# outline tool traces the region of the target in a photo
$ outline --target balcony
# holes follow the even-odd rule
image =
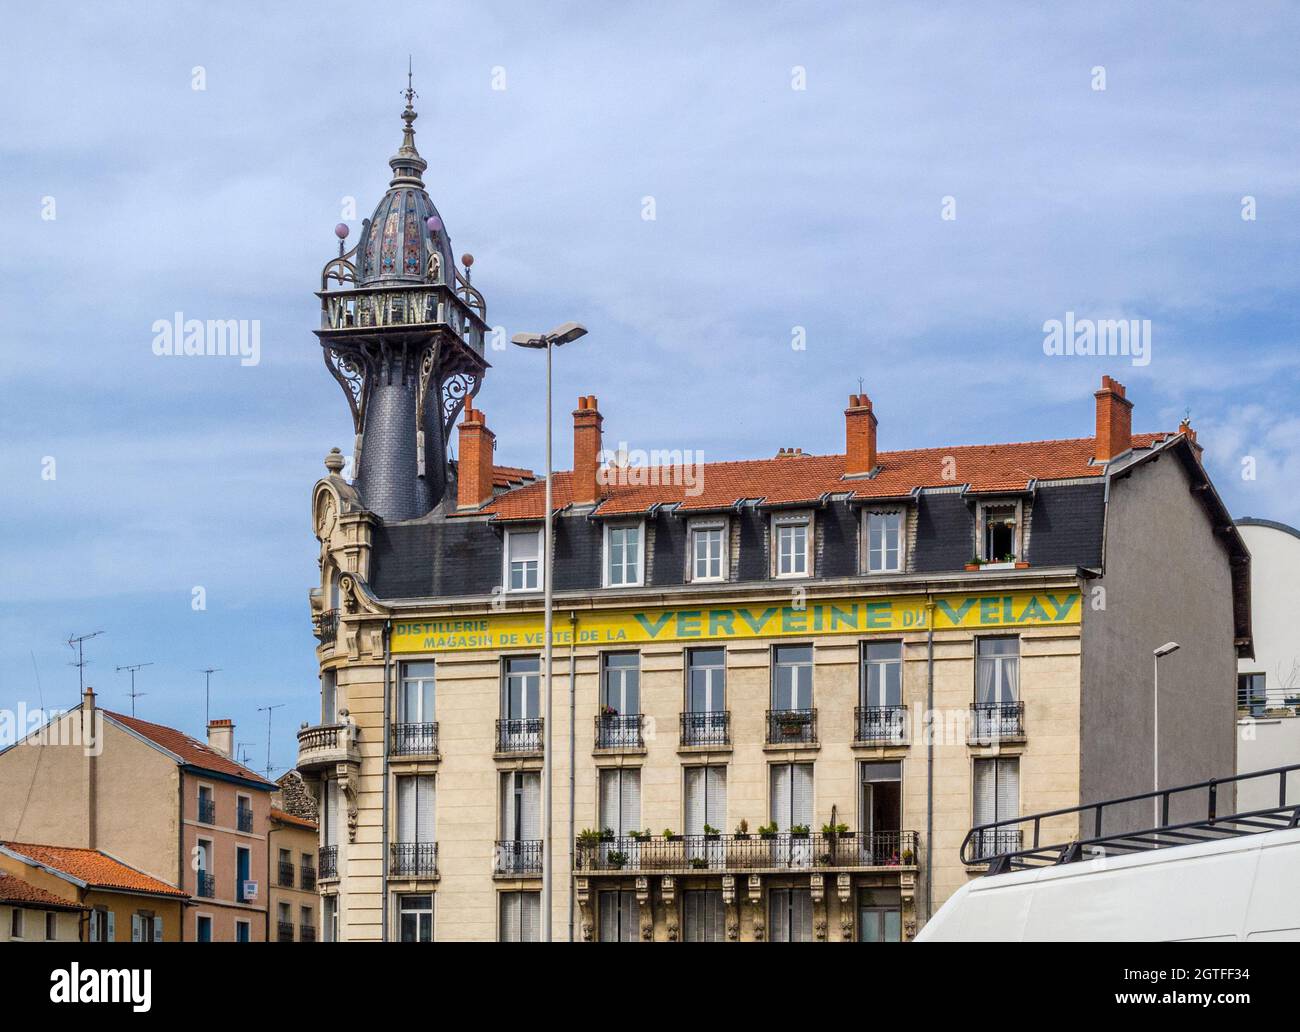
[[[858,706],[855,710],[855,744],[879,744],[902,743],[908,741],[907,708],[901,706]]]
[[[914,869],[917,865],[917,833],[910,831],[883,831],[874,833],[804,834],[695,835],[634,837],[627,836],[578,842],[576,869],[588,873],[661,873],[686,875],[703,872],[732,873],[777,873],[802,870],[824,871]]]
[[[436,756],[438,752],[438,722],[424,722],[422,723],[393,723],[390,732],[390,756]]]
[[[278,883],[280,887],[291,888],[294,886],[294,865],[290,862],[281,862],[278,866],[279,879]]]
[[[731,745],[729,711],[687,711],[681,713],[680,742],[681,747],[727,747]]]
[[[788,745],[813,744],[817,743],[816,718],[816,709],[767,710],[767,745]]]
[[[488,328],[483,318],[484,307],[480,295],[456,272],[456,289],[444,283],[419,283],[323,290],[316,295],[321,299],[321,328],[315,332],[321,340],[336,348],[341,344],[362,344],[375,340],[377,330],[391,328],[430,332],[436,330],[449,331],[461,345],[481,361],[484,351],[484,338]],[[355,267],[341,257],[330,263],[350,282],[355,282]],[[442,273],[449,278],[454,269]]]
[[[318,851],[318,868],[320,880],[338,878],[337,859],[337,846],[323,847]]]
[[[494,874],[500,876],[514,877],[541,876],[543,866],[543,842],[539,840],[502,840],[496,842],[494,857]]]
[[[970,744],[977,745],[1024,738],[1024,705],[1022,701],[978,703],[972,705],[969,738]]]
[[[538,754],[542,752],[543,718],[518,718],[514,719],[498,719],[497,724],[496,753],[504,755]]]
[[[301,887],[305,890],[311,890],[315,888],[317,880],[317,874],[315,869],[309,866],[303,865],[300,870]]]
[[[645,745],[642,732],[643,718],[642,714],[598,714],[595,719],[595,748],[600,749],[625,750],[637,750],[644,749]]]
[[[976,829],[970,837],[969,842],[974,851],[971,855],[975,857],[990,857],[1018,851],[1022,848],[1023,837],[1022,828],[994,828],[992,829]]]
[[[198,802],[197,819],[201,823],[209,825],[215,825],[215,800],[210,797],[200,797]]]
[[[249,808],[240,807],[237,811],[237,827],[238,831],[246,833],[251,833],[253,829],[253,811]]]
[[[290,943],[294,941],[294,926],[292,922],[279,921],[277,924],[277,942],[288,942]]]
[[[322,645],[332,644],[336,641],[339,622],[339,613],[337,609],[323,611],[320,615],[315,630],[316,636]]]
[[[202,870],[196,871],[196,896],[203,898],[215,898],[215,877],[211,874]]]
[[[356,741],[357,729],[354,724],[333,723],[306,727],[298,732],[298,757],[297,768],[304,773],[331,768],[340,763],[360,763],[360,756]]]
[[[390,876],[401,878],[437,878],[437,843],[395,843],[390,846]]]
[[[305,924],[300,926],[300,942],[316,942],[316,930],[314,925]]]

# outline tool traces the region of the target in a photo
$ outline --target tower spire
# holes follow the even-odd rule
[[[423,188],[422,172],[427,168],[427,163],[419,154],[414,141],[414,122],[418,116],[413,106],[413,101],[419,96],[413,87],[413,70],[411,58],[408,54],[408,87],[402,92],[406,99],[406,105],[401,115],[404,125],[402,142],[396,154],[390,159],[389,163],[395,175],[389,186],[411,185]]]

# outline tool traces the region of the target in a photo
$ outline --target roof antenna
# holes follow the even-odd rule
[[[126,670],[130,672],[131,684],[131,690],[128,694],[131,699],[131,714],[134,718],[136,714],[135,705],[135,699],[148,693],[137,692],[135,688],[135,672],[154,663],[150,662],[137,664],[116,666],[116,672],[120,672]]]
[[[200,671],[205,674],[205,727],[211,724],[210,711],[210,678],[212,674],[221,670],[221,668],[207,668]]]
[[[84,650],[83,645],[85,641],[101,635],[104,631],[98,631],[80,636],[70,636],[67,644],[77,652],[78,659],[70,664],[79,667],[79,683],[81,693],[84,697],[85,688],[84,679],[84,670],[87,662],[84,658]]]
[[[863,393],[864,382],[862,377],[858,377],[858,392],[859,394]]]

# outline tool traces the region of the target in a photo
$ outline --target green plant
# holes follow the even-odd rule
[[[600,832],[600,841],[613,841],[616,837],[613,829],[606,827]]]
[[[671,828],[665,828],[662,833],[663,838],[666,840],[670,840],[675,837],[673,832]]]
[[[833,824],[827,823],[822,826],[821,830],[821,834],[825,836],[831,836],[847,834],[849,831],[847,824],[843,823]]]
[[[903,864],[910,867],[914,862],[914,854],[911,849],[903,850],[902,859]]]
[[[594,829],[586,828],[581,831],[577,836],[577,840],[580,845],[589,846],[594,845],[600,841],[601,837],[600,832]]]
[[[644,841],[648,840],[653,836],[649,828],[644,830],[635,830],[630,832],[628,836],[637,841]]]
[[[718,836],[721,834],[720,830],[706,823],[704,826],[703,831],[706,836]]]
[[[703,857],[693,857],[690,861],[690,866],[694,869],[703,869],[707,867],[708,863],[707,859]]]
[[[741,835],[746,835],[749,831],[748,823],[746,819],[742,819],[738,824],[736,830],[736,834]]]
[[[807,837],[810,833],[810,829],[808,825],[793,825],[789,830],[790,835],[793,837]]]
[[[984,560],[978,555],[975,555],[969,560],[967,565],[971,565],[978,566],[983,564]]]
[[[607,855],[606,859],[610,866],[616,868],[622,868],[627,862],[628,857],[626,853],[621,851],[610,851]]]
[[[778,828],[776,822],[760,825],[757,831],[761,838],[773,838],[777,833]]]

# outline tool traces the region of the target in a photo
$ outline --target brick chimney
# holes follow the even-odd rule
[[[82,694],[82,709],[83,713],[93,713],[96,707],[96,697],[93,687],[86,686]]]
[[[234,728],[233,721],[227,718],[218,718],[210,721],[208,725],[208,744],[211,749],[228,758],[232,758],[233,750]]]
[[[877,465],[877,420],[874,415],[869,397],[863,393],[849,397],[849,407],[845,410],[846,430],[846,451],[844,472],[846,476],[865,475],[873,471]]]
[[[1095,458],[1098,462],[1108,462],[1131,448],[1131,415],[1133,404],[1125,397],[1125,386],[1107,375],[1103,375],[1101,387],[1094,395],[1096,403]]]
[[[495,435],[487,427],[485,417],[481,410],[473,408],[471,399],[467,397],[464,408],[463,419],[459,426],[459,451],[457,505],[461,509],[478,508],[490,500],[493,494],[493,454]]]
[[[578,408],[573,412],[574,424],[574,467],[572,487],[573,493],[572,501],[576,504],[592,504],[599,499],[597,475],[601,451],[602,417],[598,410],[596,395],[579,397]]]

